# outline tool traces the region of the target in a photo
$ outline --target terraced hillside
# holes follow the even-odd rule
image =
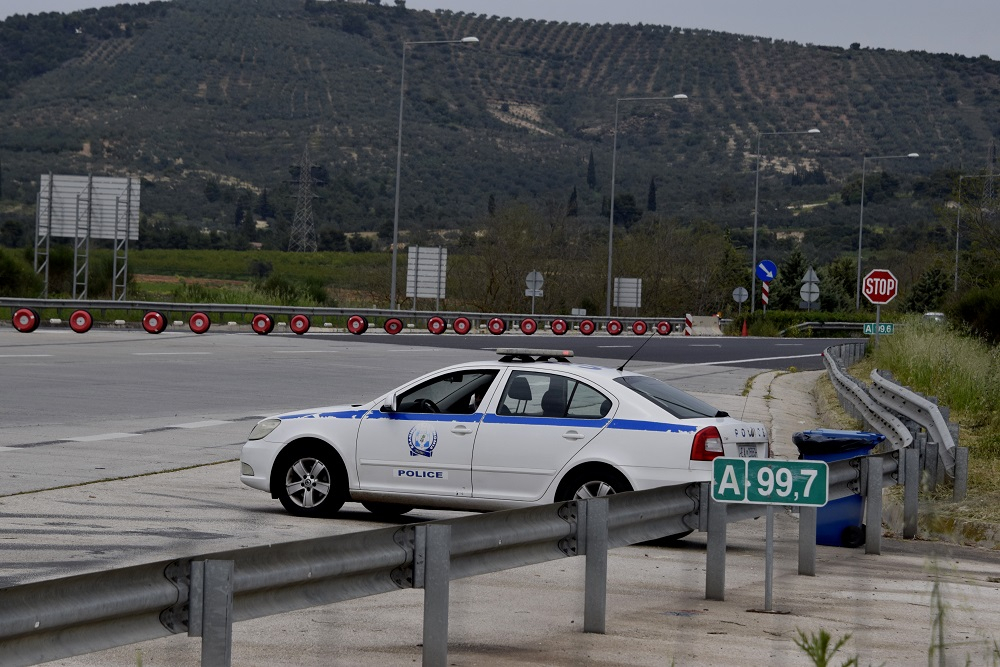
[[[407,229],[477,227],[492,197],[501,206],[516,199],[565,204],[576,187],[580,221],[596,220],[607,210],[616,99],[687,94],[688,100],[620,102],[616,192],[645,203],[650,182],[656,186],[660,211],[687,221],[706,220],[744,230],[751,222],[757,134],[819,128],[822,135],[768,135],[763,143],[762,216],[771,227],[824,226],[827,235],[848,234],[857,211],[841,206],[791,210],[788,206],[837,200],[840,189],[858,177],[863,156],[919,152],[924,160],[888,167],[909,186],[942,170],[983,165],[990,140],[1000,135],[1000,63],[988,59],[875,49],[824,48],[765,38],[667,26],[583,25],[311,0],[175,0],[66,15],[51,29],[51,17],[12,17],[0,25],[0,52],[8,64],[1,103],[2,198],[33,202],[40,173],[139,173],[144,178],[143,209],[148,217],[227,229],[267,191],[275,226],[292,218],[297,159],[308,141],[316,167],[316,218],[321,229],[383,231],[392,218],[402,43],[477,36],[479,45],[413,45],[407,48],[401,219]],[[931,204],[899,216],[936,225]],[[588,185],[590,154],[596,173]]]

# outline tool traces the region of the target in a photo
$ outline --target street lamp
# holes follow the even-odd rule
[[[390,310],[396,310],[397,265],[400,195],[400,185],[402,146],[402,135],[405,81],[406,48],[410,46],[423,45],[456,44],[478,44],[480,40],[472,35],[455,40],[443,40],[403,42],[399,109],[396,171],[395,198],[393,226],[392,249],[391,285],[390,296]]]
[[[919,158],[919,153],[911,153],[903,155],[873,156],[865,156],[863,159],[863,164],[861,188],[861,206],[860,213],[857,264],[856,301],[856,310],[860,310],[862,263],[863,214],[864,214],[865,191],[864,187],[865,183],[866,163],[870,160],[877,160],[907,158]]]
[[[751,314],[755,312],[755,298],[757,255],[757,242],[758,220],[759,197],[760,153],[760,144],[762,136],[805,134],[819,134],[820,130],[816,128],[802,131],[784,131],[758,132],[757,139],[756,165],[753,237],[752,251],[751,286],[750,298],[751,306]]]
[[[652,101],[685,100],[689,97],[684,94],[677,94],[672,96],[662,97],[629,97],[616,99],[613,140],[613,153],[611,179],[608,256],[606,302],[606,316],[611,317],[613,281],[613,247],[614,225],[615,180],[616,164],[617,136],[619,103],[623,101]]]

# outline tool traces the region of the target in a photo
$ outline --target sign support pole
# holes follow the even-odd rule
[[[773,572],[774,550],[774,505],[768,504],[766,507],[766,537],[765,560],[765,604],[764,611],[768,613],[772,612],[773,600]]]
[[[877,350],[879,343],[880,318],[881,304],[876,305],[876,315],[875,338],[875,346]]]

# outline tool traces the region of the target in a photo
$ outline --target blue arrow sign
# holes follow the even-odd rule
[[[756,276],[763,282],[771,282],[776,278],[778,271],[775,263],[769,260],[763,260],[756,266]]]

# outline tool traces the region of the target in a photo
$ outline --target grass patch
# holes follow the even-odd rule
[[[933,520],[966,521],[1000,524],[1000,393],[1000,349],[958,330],[911,316],[900,323],[892,336],[881,336],[879,346],[849,371],[854,377],[868,381],[874,368],[892,371],[897,382],[923,394],[937,397],[941,405],[951,409],[950,419],[960,425],[960,445],[969,447],[969,498],[961,503],[950,502],[950,489],[941,488],[928,499],[934,502]]]

